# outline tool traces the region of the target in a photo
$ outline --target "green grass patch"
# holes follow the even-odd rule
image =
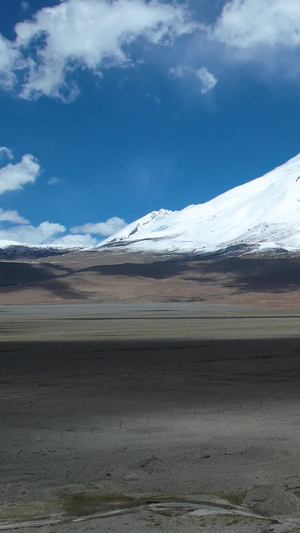
[[[69,515],[86,515],[104,511],[114,510],[116,508],[127,508],[141,503],[134,498],[123,494],[99,493],[80,492],[78,493],[63,493],[60,498],[62,508],[65,513]]]
[[[219,493],[219,496],[223,499],[227,500],[230,503],[237,506],[241,506],[242,505],[247,494],[247,491],[239,490],[240,491],[235,491]]]

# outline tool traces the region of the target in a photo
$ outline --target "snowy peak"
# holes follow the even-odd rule
[[[119,243],[132,237],[135,240],[145,230],[147,231],[147,226],[153,227],[174,212],[165,209],[161,209],[158,211],[154,211],[132,223],[128,225],[123,229],[117,233],[110,237],[104,241],[99,245],[101,247],[107,244]]]
[[[231,190],[204,204],[192,205],[180,211],[173,212],[165,210],[155,211],[134,222],[99,245],[112,247],[129,246],[131,250],[188,253],[203,253],[219,251],[234,246],[243,246],[248,245],[254,250],[283,248],[287,250],[300,250],[300,153],[288,162],[263,176]]]

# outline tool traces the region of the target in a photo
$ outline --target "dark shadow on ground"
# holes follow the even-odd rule
[[[36,264],[17,262],[0,262],[0,293],[14,292],[17,294],[19,290],[30,290],[38,288],[59,296],[66,299],[85,299],[84,295],[72,287],[72,283],[67,279],[72,270],[58,264],[53,265],[49,263]]]
[[[264,339],[212,340],[199,341],[169,340],[164,341],[153,340],[87,341],[59,341],[55,342],[31,341],[8,342],[0,343],[0,374],[2,380],[20,376],[29,376],[56,375],[60,377],[71,375],[87,376],[99,374],[104,382],[108,376],[120,375],[123,381],[134,379],[135,372],[141,371],[144,380],[149,380],[151,389],[153,385],[152,377],[156,374],[164,390],[166,383],[162,370],[178,379],[184,369],[190,369],[193,378],[218,379],[222,376],[230,380],[229,386],[235,376],[239,381],[243,375],[247,381],[251,375],[259,375],[264,378],[274,378],[279,371],[283,373],[282,378],[300,380],[299,364],[300,338],[292,338]]]
[[[54,265],[49,263],[37,264],[18,262],[0,262],[0,287],[4,287],[8,285],[15,285],[20,283],[39,282],[51,279],[54,277],[64,275],[68,273],[66,268],[59,265]]]
[[[190,270],[190,266],[185,261],[177,260],[178,261],[170,260],[166,260],[164,261],[157,261],[150,263],[128,263],[109,265],[100,265],[94,266],[78,271],[82,273],[95,272],[103,276],[135,277],[160,280],[173,277],[177,277]]]
[[[248,258],[231,257],[233,258],[209,259],[205,260],[201,259],[175,260],[174,259],[149,263],[128,263],[112,265],[99,265],[80,270],[81,273],[95,272],[102,276],[135,277],[160,280],[170,278],[177,278],[188,281],[193,281],[199,283],[216,283],[239,292],[253,291],[268,292],[284,292],[297,289],[300,285],[300,259],[280,258],[269,259],[265,258]]]
[[[80,299],[85,300],[97,290],[97,286],[108,282],[108,277],[117,279],[121,282],[129,279],[165,280],[169,279],[188,281],[203,285],[207,283],[215,284],[228,289],[233,293],[251,292],[282,293],[300,288],[300,258],[290,258],[286,257],[266,258],[249,256],[245,257],[210,258],[192,257],[181,259],[175,258],[148,262],[126,262],[119,264],[104,265],[98,264],[84,268],[79,268],[74,265],[70,268],[58,264],[44,263],[36,264],[17,262],[6,262],[0,263],[0,292],[16,292],[20,289],[40,289],[66,299]],[[83,290],[78,287],[78,276],[86,288]],[[80,263],[84,263],[85,258],[83,255]],[[91,283],[91,292],[87,289]],[[77,275],[76,282],[72,275]],[[108,283],[114,283],[113,279]]]
[[[224,277],[218,281],[224,286],[239,292],[259,291],[260,292],[272,292],[276,293],[290,291],[300,288],[300,259],[278,258],[271,259],[263,258],[228,258],[205,263],[205,265],[201,264],[200,270],[202,274],[207,274],[220,276]]]

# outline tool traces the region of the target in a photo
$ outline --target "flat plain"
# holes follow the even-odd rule
[[[0,530],[17,529],[21,531],[50,533],[110,531],[124,533],[145,531],[258,533],[300,531],[300,476],[299,472],[300,402],[300,308],[281,308],[180,302],[176,303],[79,303],[75,305],[4,305],[0,307],[1,433],[1,477]]]

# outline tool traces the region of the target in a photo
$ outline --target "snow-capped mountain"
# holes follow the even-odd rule
[[[279,249],[290,251],[300,250],[300,153],[288,162],[263,176],[231,190],[204,204],[190,206],[180,211],[169,211],[165,210],[155,211],[132,223],[97,246],[98,249],[103,247],[118,248],[122,246],[133,251],[152,251],[166,253],[176,252],[183,253],[210,253],[234,247],[256,251]]]
[[[2,240],[0,243],[0,260],[12,260],[20,258],[25,259],[36,259],[44,257],[48,257],[68,253],[75,250],[79,250],[79,247],[75,248],[67,248],[61,245],[36,245],[24,244],[12,241],[8,241]]]

